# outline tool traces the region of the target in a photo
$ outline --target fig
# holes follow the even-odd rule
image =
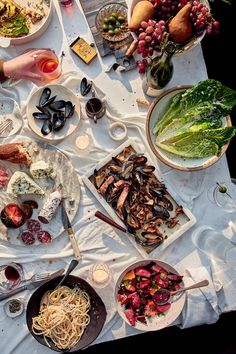
[[[176,16],[171,19],[168,25],[168,30],[170,37],[170,39],[176,43],[180,43],[180,44],[185,42],[191,38],[193,31],[193,26],[191,21],[190,14],[192,9],[192,5],[191,3],[187,3],[176,15]]]
[[[8,228],[18,228],[24,224],[26,220],[26,218],[25,214],[21,208],[17,204],[11,203],[9,204],[7,204],[1,212],[0,217],[1,220],[4,225]]]
[[[27,204],[28,205],[33,209],[37,209],[38,207],[38,205],[36,201],[32,200],[27,200],[22,203],[23,204]]]
[[[28,204],[23,203],[19,205],[20,209],[22,210],[25,215],[25,220],[29,219],[29,217],[30,219],[33,213],[33,210],[31,206]]]

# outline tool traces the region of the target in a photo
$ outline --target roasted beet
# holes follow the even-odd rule
[[[14,203],[9,203],[11,204],[7,204],[1,212],[1,213],[0,217],[3,224],[8,228],[18,228],[24,224],[26,220],[26,218],[25,214],[22,209],[18,205]]]
[[[124,312],[124,313],[131,325],[132,326],[134,326],[136,322],[136,317],[134,312],[132,308],[128,308],[130,309],[126,309]]]
[[[138,276],[149,278],[150,278],[151,274],[149,271],[142,267],[139,268],[138,267],[135,271],[135,274]]]

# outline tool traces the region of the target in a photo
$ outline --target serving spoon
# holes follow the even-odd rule
[[[162,288],[157,291],[153,296],[154,297],[153,301],[158,305],[164,305],[169,301],[172,296],[178,293],[188,290],[202,287],[210,285],[208,280],[204,280],[199,282],[198,282],[190,286],[173,291],[170,292],[169,290]]]

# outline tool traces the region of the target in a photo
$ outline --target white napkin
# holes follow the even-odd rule
[[[182,313],[181,325],[180,323],[179,328],[187,328],[204,324],[209,324],[214,323],[218,320],[219,316],[219,312],[217,296],[214,284],[213,284],[209,269],[204,267],[190,268],[186,270],[188,276],[185,280],[185,287],[195,283],[206,279],[209,281],[209,285],[205,287],[200,288],[187,291],[187,297],[186,304]]]

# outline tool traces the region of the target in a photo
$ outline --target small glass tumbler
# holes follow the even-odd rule
[[[54,51],[50,50],[46,50],[45,53],[38,55],[35,56],[35,65],[36,73],[40,74],[43,78],[44,83],[45,82],[50,82],[59,78],[62,72],[61,66],[58,58]]]
[[[20,264],[12,262],[5,265],[0,266],[0,292],[4,293],[8,293],[8,292],[17,288],[22,281],[24,277],[23,267]]]
[[[235,186],[231,184],[227,184],[224,182],[217,183],[209,188],[208,193],[208,197],[211,202],[214,203],[225,211],[230,213],[236,211],[236,202],[234,199],[234,193],[233,188],[235,188]]]
[[[89,279],[92,284],[96,287],[99,288],[103,288],[107,286],[110,283],[111,279],[111,272],[108,266],[104,263],[96,263],[90,268],[89,273]]]
[[[58,0],[60,5],[64,6],[65,7],[71,7],[73,4],[74,0]]]
[[[229,239],[219,232],[210,227],[200,227],[194,231],[192,238],[193,242],[197,248],[204,252],[207,255],[214,260],[217,261],[217,259],[222,261],[226,264],[232,269],[236,270],[236,245],[232,243]]]

